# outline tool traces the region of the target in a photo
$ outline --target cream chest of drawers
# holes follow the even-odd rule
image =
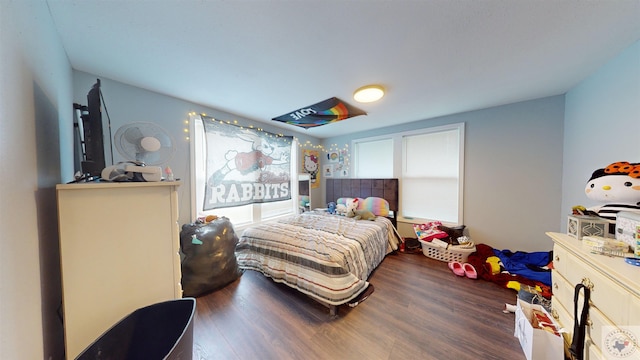
[[[552,304],[552,313],[567,331],[565,338],[568,347],[573,335],[574,317],[574,289],[577,284],[582,283],[591,289],[589,316],[587,322],[584,358],[589,360],[618,358],[633,359],[640,359],[640,348],[637,343],[640,339],[640,268],[626,263],[622,258],[594,254],[578,240],[565,234],[551,232],[546,234],[554,240],[553,256],[552,289],[553,293]],[[615,342],[622,337],[633,341],[627,345]],[[582,310],[582,296],[579,301],[578,312]]]
[[[59,184],[57,189],[63,297],[65,340],[67,358],[72,359],[118,321],[136,309],[159,302],[182,297],[179,247],[178,204],[177,189],[180,182],[156,182],[110,183],[99,183]]]

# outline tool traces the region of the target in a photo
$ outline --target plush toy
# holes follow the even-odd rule
[[[336,212],[336,203],[334,202],[330,202],[328,203],[327,212],[331,214],[335,214]]]
[[[346,216],[352,218],[356,220],[375,220],[376,216],[371,212],[367,210],[358,210],[358,203],[359,203],[358,199],[351,199],[347,204],[347,212]]]
[[[585,188],[585,193],[589,199],[602,203],[602,204],[587,208],[587,210],[614,223],[616,219],[616,214],[620,211],[624,211],[640,213],[640,163],[616,162],[604,168],[594,171]]]
[[[342,204],[337,204],[336,207],[336,214],[339,215],[346,216],[347,212],[347,208],[346,205]]]

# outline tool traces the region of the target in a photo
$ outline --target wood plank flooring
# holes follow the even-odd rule
[[[407,254],[389,254],[369,279],[376,289],[368,299],[356,307],[340,306],[337,317],[330,317],[328,309],[305,296],[256,272],[246,271],[237,281],[215,292],[197,298],[197,311],[194,324],[194,359],[320,359],[495,359],[516,360],[525,359],[518,341],[514,336],[514,314],[501,312],[505,303],[515,304],[516,292],[486,281],[455,276],[448,268],[446,263],[428,258],[421,253]]]

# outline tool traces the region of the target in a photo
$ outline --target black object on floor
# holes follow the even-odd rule
[[[75,359],[80,360],[109,359],[144,359],[148,360],[159,359],[192,359],[193,353],[193,321],[196,305],[195,298],[184,298],[159,303],[138,309],[120,321],[102,335]]]
[[[235,248],[238,242],[238,238],[229,219],[222,217],[205,224],[200,223],[184,224],[180,234],[180,248],[183,256],[181,262],[182,276],[181,283],[184,296],[197,297],[222,288],[239,278],[242,273],[238,266],[235,254]]]

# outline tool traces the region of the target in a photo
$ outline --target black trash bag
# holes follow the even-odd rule
[[[239,278],[242,273],[238,266],[235,254],[235,248],[238,242],[238,238],[233,229],[231,222],[225,216],[208,223],[201,223],[183,224],[180,236],[180,247],[182,254],[182,259],[181,263],[183,296],[196,297],[220,289]]]

